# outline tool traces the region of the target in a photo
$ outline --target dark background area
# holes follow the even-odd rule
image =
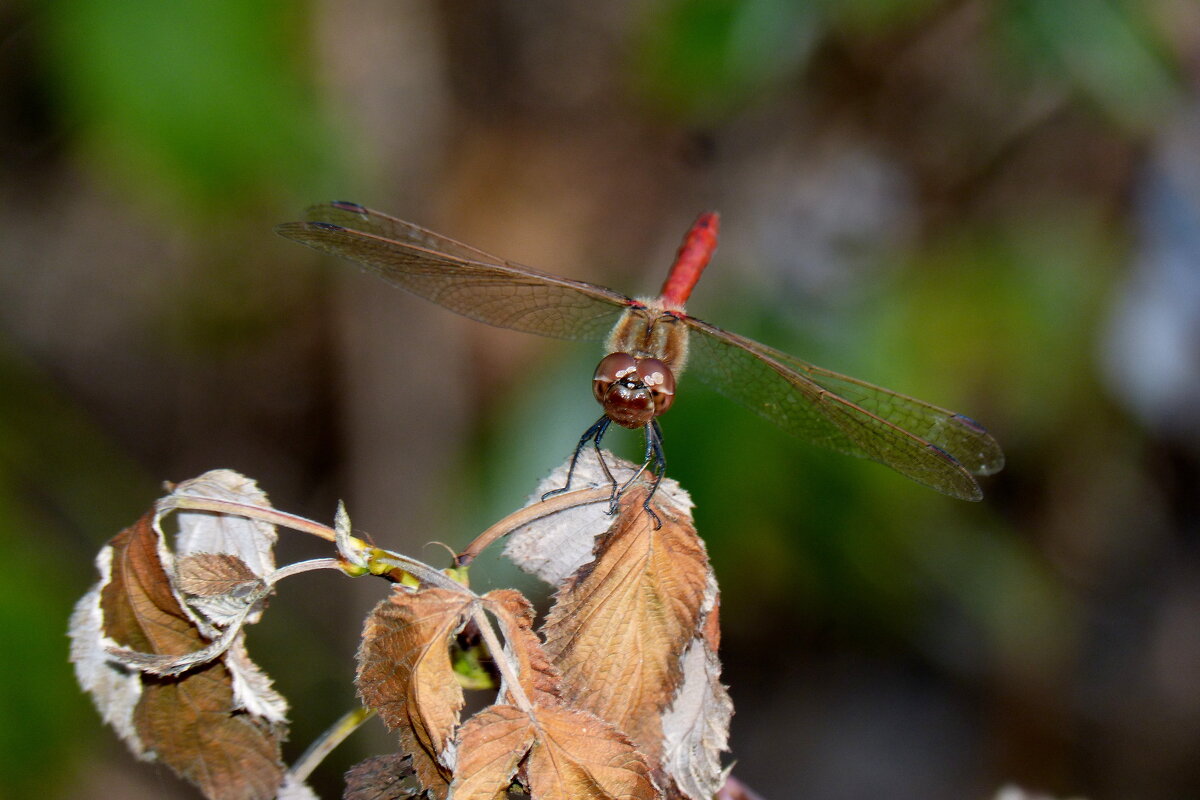
[[[0,797],[97,799],[196,796],[165,770],[133,762],[78,689],[67,664],[66,615],[94,578],[94,552],[159,496],[159,484],[225,466],[255,477],[280,508],[330,521],[338,498],[378,543],[441,564],[443,541],[456,548],[517,505],[598,414],[587,386],[600,349],[484,328],[275,237],[270,227],[327,198],[358,201],[518,261],[634,294],[653,294],[686,226],[703,209],[722,212],[722,244],[688,311],[825,366],[970,414],[995,433],[1009,459],[978,505],[949,500],[881,468],[798,443],[686,377],[664,426],[671,474],[689,490],[722,587],[725,674],[737,709],[732,740],[737,775],[770,800],[986,798],[1007,782],[1067,797],[1168,799],[1200,797],[1200,6],[1190,0],[847,0],[658,0],[611,2],[358,0],[302,4],[257,1],[19,0],[0,5],[0,564]],[[362,616],[386,587],[329,574],[287,580],[248,645],[294,705],[289,759],[354,702],[352,661]],[[342,769],[391,742],[374,723],[336,752],[314,784],[336,798]],[[472,571],[474,584],[544,591],[492,558]],[[285,532],[281,560],[325,554],[322,545]],[[613,434],[610,444],[636,455],[638,436]]]

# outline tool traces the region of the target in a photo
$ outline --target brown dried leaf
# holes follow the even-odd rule
[[[262,581],[239,557],[228,553],[202,553],[179,558],[176,565],[176,587],[186,594],[201,597],[242,594],[260,585]]]
[[[268,800],[274,797],[284,776],[278,744],[283,731],[236,712],[230,673],[221,663],[214,663],[176,678],[139,677],[142,688],[130,720],[142,745],[183,777],[195,783],[209,797],[236,800]],[[177,601],[160,557],[162,542],[152,523],[154,515],[148,514],[109,542],[108,580],[100,587],[97,597],[105,636],[120,646],[147,653],[181,656],[207,645]]]
[[[581,568],[560,589],[544,628],[547,652],[562,674],[562,695],[565,702],[594,714],[623,730],[646,753],[656,761],[662,746],[660,714],[676,693],[682,678],[680,659],[698,629],[709,570],[706,553],[685,512],[656,497],[654,507],[663,524],[657,529],[642,507],[646,490],[637,486],[622,497],[618,517],[607,534],[597,542],[595,560]]]
[[[625,736],[609,724],[585,712],[560,706],[536,711],[537,738],[530,752],[525,770],[532,797],[541,800],[654,800],[660,797],[649,776],[649,769],[644,757]]]
[[[371,757],[361,762],[350,769],[345,775],[346,788],[343,794],[343,800],[408,800],[422,793],[420,789],[412,785],[414,773],[410,756],[398,753]]]
[[[364,704],[377,711],[386,725],[399,732],[402,748],[413,756],[413,764],[420,782],[437,797],[445,797],[449,785],[452,739],[465,698],[452,667],[449,651],[452,639],[461,629],[475,602],[473,595],[434,587],[414,591],[398,585],[388,599],[378,604],[368,617],[358,655],[357,687]]]
[[[520,684],[530,702],[538,706],[547,706],[559,703],[560,687],[560,676],[557,669],[552,665],[539,637],[533,630],[535,615],[533,607],[525,597],[517,591],[505,589],[490,592],[484,596],[485,607],[499,620],[505,640],[505,655],[516,665]],[[515,702],[502,686],[502,696],[505,702]]]
[[[529,714],[509,705],[496,705],[480,711],[463,725],[460,732],[455,777],[451,790],[454,800],[504,800],[520,762],[532,744],[537,733]]]
[[[182,777],[194,783],[212,800],[270,800],[276,796],[283,778],[278,732],[248,715],[233,713],[233,694],[229,671],[219,661],[180,678],[160,679],[147,678],[144,694],[134,716],[142,740],[152,744],[159,757]]]
[[[109,543],[112,553],[110,581],[101,588],[100,601],[106,634],[122,646],[137,651],[162,655],[184,655],[207,645],[177,601],[160,557],[161,538],[152,526],[152,515],[147,514],[132,526],[114,537]]]

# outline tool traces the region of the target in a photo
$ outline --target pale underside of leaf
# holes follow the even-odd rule
[[[729,726],[734,708],[727,690],[720,682],[720,664],[715,651],[710,650],[702,638],[695,638],[682,658],[684,678],[678,692],[662,718],[663,740],[662,769],[682,794],[691,800],[710,800],[727,777],[721,765],[721,753],[727,751]]]
[[[224,661],[230,671],[234,696],[234,707],[271,722],[281,724],[287,721],[288,704],[286,699],[274,689],[272,679],[256,664],[249,657],[243,640],[240,636],[227,652]]]
[[[107,651],[119,645],[104,632],[104,617],[101,605],[101,588],[111,580],[112,547],[106,545],[97,556],[95,563],[102,579],[76,604],[69,623],[69,633],[71,640],[70,659],[80,686],[89,694],[105,722],[113,727],[132,752],[140,758],[152,758],[153,754],[140,740],[133,722],[133,713],[142,693],[141,674],[119,663]]]
[[[237,556],[257,577],[264,577],[275,569],[273,550],[278,534],[272,524],[239,516],[187,510],[178,512],[179,531],[174,540],[174,552],[179,558],[200,553],[227,553]],[[219,469],[210,471],[196,478],[181,482],[174,488],[173,495],[210,497],[269,508],[270,504],[266,495],[254,481],[232,470]]]
[[[609,515],[607,502],[575,507],[542,519],[510,534],[503,553],[523,570],[540,578],[553,586],[559,585],[593,557],[594,539],[612,527],[613,517]],[[581,451],[571,486],[572,490],[609,485],[592,448]],[[682,515],[690,519],[691,498],[675,481],[668,478],[662,481],[656,494],[660,501],[673,507]],[[569,461],[561,465],[542,481],[527,501],[527,505],[538,504],[546,492],[564,487]],[[603,455],[614,476],[622,483],[635,472],[636,466],[603,450]]]

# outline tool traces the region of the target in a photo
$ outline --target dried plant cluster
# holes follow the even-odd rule
[[[368,759],[346,773],[346,799],[500,800],[514,795],[542,800],[703,800],[752,797],[721,766],[733,706],[719,677],[718,587],[690,515],[691,500],[673,481],[664,481],[645,510],[647,486],[635,481],[611,510],[609,484],[591,453],[577,467],[575,485],[588,487],[529,505],[487,531],[443,570],[356,539],[342,508],[332,528],[274,510],[252,480],[225,469],[173,486],[142,518],[112,539],[96,557],[101,580],[79,602],[71,619],[72,657],[80,683],[129,748],[139,757],[161,761],[213,800],[255,800],[313,798],[304,781],[321,757],[373,713],[398,735],[399,753]],[[357,688],[366,710],[351,712],[290,769],[282,761],[281,744],[286,735],[288,705],[246,653],[245,634],[280,579],[314,569],[384,577],[391,587],[365,621],[358,657]],[[539,625],[530,601],[507,588],[480,595],[469,588],[468,565],[480,550],[504,536],[508,558],[555,587],[552,609]],[[320,535],[337,546],[331,557],[276,568],[273,555],[278,526]],[[465,690],[489,691],[492,703],[464,720]],[[558,470],[532,497],[562,484],[566,470]],[[618,473],[632,475],[632,466],[608,457]],[[172,517],[176,531],[163,530]]]

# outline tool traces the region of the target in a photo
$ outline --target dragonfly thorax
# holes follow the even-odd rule
[[[688,329],[686,323],[681,319],[682,311],[669,311],[664,309],[660,301],[641,298],[623,312],[610,333],[607,342],[607,352],[612,353],[626,353],[638,358],[651,358],[661,360],[676,377],[681,376],[687,360],[688,346]]]
[[[593,393],[604,408],[606,416],[618,424],[630,428],[643,427],[667,410],[673,402],[675,391],[674,375],[664,362],[655,358],[638,358],[627,353],[612,353],[601,360],[594,374]]]

